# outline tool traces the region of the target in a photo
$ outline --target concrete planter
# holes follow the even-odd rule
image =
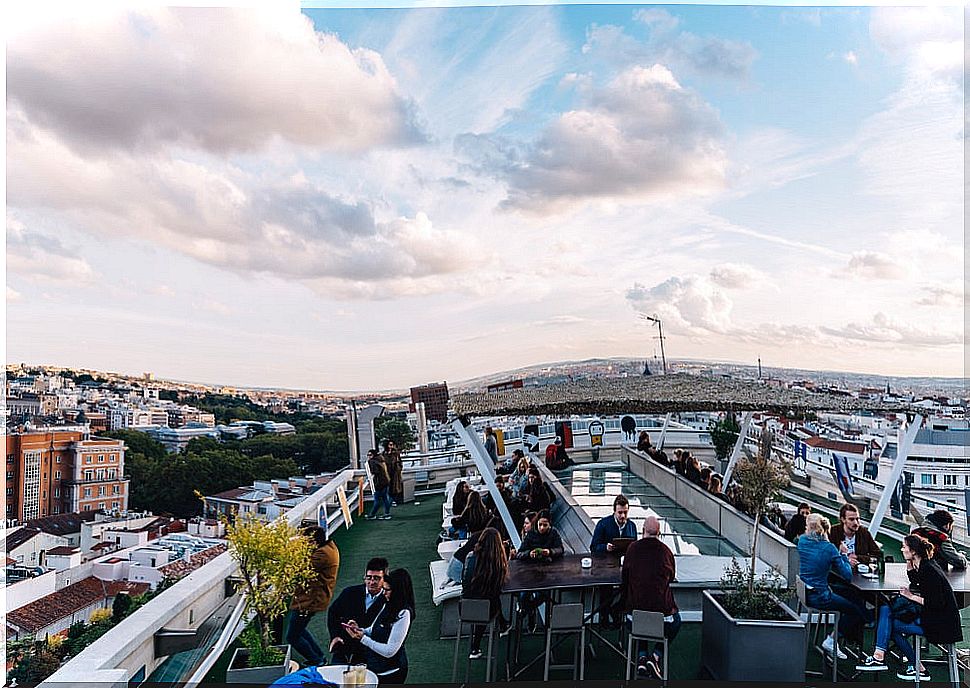
[[[776,598],[775,602],[786,614],[788,620],[745,620],[733,618],[719,603],[720,592],[704,590],[703,595],[702,653],[702,665],[714,679],[721,681],[743,681],[804,682],[806,653],[806,624],[792,609]]]
[[[291,649],[290,645],[275,646],[284,652],[284,660],[279,664],[271,666],[257,667],[249,667],[248,660],[250,651],[246,648],[237,648],[233,655],[226,673],[226,683],[257,684],[267,686],[289,673],[290,667]]]

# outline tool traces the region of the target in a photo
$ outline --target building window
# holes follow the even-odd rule
[[[99,509],[103,510],[105,507],[105,502],[99,502],[98,505],[98,509]]]
[[[957,476],[950,474],[944,474],[943,479],[944,477],[943,484],[946,486],[955,486],[957,483]]]
[[[60,489],[55,487],[53,495],[55,498],[59,498],[60,496]]]
[[[119,507],[119,502],[117,501],[113,501],[112,504],[112,508],[114,509],[118,509]]]
[[[54,510],[53,512],[55,515],[60,513],[60,507],[56,505],[54,506]]]
[[[13,488],[7,488],[6,491],[6,495],[8,498],[13,496],[14,491]]]
[[[84,488],[84,497],[91,497],[91,488],[87,487],[89,488]]]
[[[936,474],[927,474],[923,473],[925,474],[921,474],[921,485],[936,485]]]
[[[92,457],[90,456],[86,456],[84,462],[84,463],[89,464],[92,462]]]
[[[61,473],[60,471],[56,471],[55,474],[55,479],[59,480],[60,478],[61,480]]]
[[[6,479],[8,480],[12,480],[14,476],[14,475],[13,471],[7,471],[6,475]]]
[[[103,454],[98,456],[98,461],[99,463],[103,463],[105,461],[105,457]]]
[[[118,485],[114,485],[112,489],[114,495],[115,494],[120,494],[120,486]]]
[[[59,464],[61,463],[61,457],[59,454],[56,458],[56,463]]]
[[[99,493],[98,491],[99,496],[104,496],[105,494],[105,487],[106,486],[102,485],[100,486],[99,487]]]
[[[15,456],[12,454],[8,454],[6,460],[8,464],[12,464],[14,462]]]

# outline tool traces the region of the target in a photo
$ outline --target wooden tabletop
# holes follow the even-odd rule
[[[621,581],[620,557],[613,554],[569,554],[551,562],[528,560],[513,560],[510,564],[509,578],[503,588],[503,592],[520,592],[546,590],[561,588],[580,588],[601,585],[619,585]],[[582,568],[581,560],[588,556],[592,561],[592,568]]]
[[[906,563],[887,563],[885,567],[885,572],[880,574],[876,577],[868,577],[858,573],[854,573],[851,584],[862,592],[898,592],[901,588],[909,585],[909,580],[906,571]],[[966,571],[955,571],[951,569],[943,572],[955,593],[965,593],[970,592],[970,584]]]

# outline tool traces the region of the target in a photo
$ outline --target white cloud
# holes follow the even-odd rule
[[[75,249],[64,246],[58,238],[29,230],[19,221],[7,215],[6,251],[7,267],[10,272],[35,281],[54,281],[78,285],[89,284],[95,279],[95,272],[84,258],[78,255]]]
[[[921,287],[920,291],[924,293],[924,296],[915,301],[916,305],[938,307],[963,308],[965,301],[965,294],[962,285],[958,284],[944,284],[930,285]]]
[[[896,321],[883,313],[875,313],[869,322],[850,322],[841,327],[820,326],[820,332],[836,337],[874,343],[886,343],[911,347],[936,346],[947,346],[961,344],[964,336],[958,331],[945,331],[916,326]]]
[[[201,312],[205,312],[225,317],[230,316],[233,312],[231,308],[222,302],[212,298],[205,298],[191,302],[193,309]]]
[[[12,303],[17,302],[22,300],[22,294],[16,290],[9,286],[6,286],[6,303]]]
[[[668,333],[690,334],[711,333],[727,333],[732,327],[731,320],[732,300],[709,279],[699,275],[688,275],[683,277],[672,277],[650,288],[638,283],[627,291],[626,297],[636,310],[647,315],[658,316],[667,328]]]
[[[156,296],[160,296],[168,298],[174,298],[176,295],[176,291],[166,284],[158,284],[148,290],[148,293]]]
[[[359,151],[378,145],[413,142],[421,138],[412,120],[411,106],[398,92],[395,82],[378,54],[364,49],[352,50],[333,35],[318,34],[294,5],[275,9],[163,8],[55,15],[15,33],[7,43],[7,102],[32,124],[52,131],[76,149],[97,155],[112,149],[147,151],[171,145],[220,153],[260,150],[277,137],[298,145],[344,151]]]
[[[766,282],[768,278],[766,274],[750,265],[731,263],[723,263],[712,268],[710,278],[713,283],[727,289],[745,289]]]
[[[853,253],[845,267],[840,274],[854,278],[889,280],[903,279],[908,276],[909,271],[902,263],[892,256],[882,252],[864,250]]]
[[[716,112],[696,94],[680,85],[667,67],[657,64],[650,67],[636,66],[623,72],[604,88],[591,90],[584,108],[565,112],[545,130],[520,164],[510,166],[508,176],[510,187],[506,207],[541,213],[555,212],[589,201],[651,201],[710,193],[722,187],[726,162],[720,138],[721,128]]]
[[[657,8],[652,8],[648,9],[641,9],[635,10],[633,15],[634,19],[650,27],[653,32],[658,33],[669,33],[676,29],[679,23],[678,19],[665,10]]]
[[[870,23],[870,35],[890,56],[905,62],[909,77],[916,80],[943,80],[955,85],[962,84],[964,46],[963,37],[963,10],[959,7],[920,6],[916,7],[889,7],[873,8]]]
[[[853,51],[847,51],[843,56],[844,61],[854,66],[858,66],[858,58],[857,54]]]

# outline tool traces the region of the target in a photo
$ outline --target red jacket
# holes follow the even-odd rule
[[[666,617],[678,611],[670,585],[676,577],[676,566],[674,556],[670,549],[657,538],[642,538],[629,546],[625,554],[622,570],[622,591],[627,611],[637,610],[662,612]]]

